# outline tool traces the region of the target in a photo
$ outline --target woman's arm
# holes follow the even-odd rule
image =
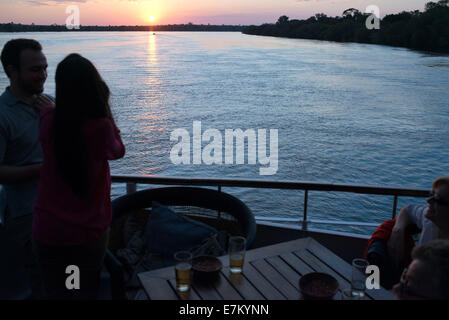
[[[45,95],[38,95],[40,96],[36,96],[33,102],[32,106],[37,110],[40,112],[47,109],[53,109],[55,108],[55,104],[54,101],[47,96]]]
[[[38,178],[40,174],[40,170],[43,164],[32,164],[34,165],[18,166],[14,166],[0,165],[0,184],[11,184],[20,183],[32,180]]]
[[[108,123],[106,135],[106,160],[114,160],[122,158],[125,154],[125,148],[120,135],[120,131],[113,120],[108,119]]]

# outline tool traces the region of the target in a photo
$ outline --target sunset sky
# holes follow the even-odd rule
[[[267,22],[275,22],[278,17],[285,14],[291,18],[307,18],[317,13],[324,13],[330,16],[340,15],[347,8],[354,7],[362,11],[369,5],[377,5],[381,10],[381,16],[406,10],[423,10],[424,5],[431,0],[219,0],[79,0],[75,1],[57,0],[0,0],[0,23],[13,22],[27,24],[65,24],[67,17],[65,10],[68,5],[74,4],[80,7],[81,25],[133,25],[194,23],[199,24],[259,24]],[[153,21],[148,20],[150,16],[154,17]]]

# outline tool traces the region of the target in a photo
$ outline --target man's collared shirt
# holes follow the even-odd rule
[[[42,150],[39,139],[39,123],[40,119],[38,111],[13,95],[8,87],[0,97],[0,164],[10,166],[24,166],[43,162]],[[4,184],[3,192],[5,192],[3,199],[6,199],[6,215],[5,220],[17,218],[32,213],[37,194],[38,178],[23,183],[11,184]]]

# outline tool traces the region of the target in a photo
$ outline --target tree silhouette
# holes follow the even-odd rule
[[[367,30],[366,25],[366,18],[358,9],[350,8],[343,12],[343,17],[329,17],[321,12],[305,20],[291,20],[286,16],[281,16],[275,24],[265,24],[261,26],[249,26],[244,29],[242,33],[282,37],[325,40],[343,42],[356,42],[397,46],[420,50],[443,52],[449,53],[449,0],[427,3],[424,12],[417,10],[408,12],[404,11],[397,14],[390,14],[381,19],[381,30]]]
[[[362,15],[360,11],[357,9],[353,8],[349,8],[344,11],[342,15],[343,15],[344,18],[353,18]]]
[[[289,17],[288,17],[284,15],[280,17],[279,18],[276,24],[279,25],[284,25],[288,23]]]
[[[427,11],[440,7],[445,7],[449,6],[449,0],[441,0],[436,3],[432,2],[426,3],[425,8],[426,12]]]
[[[320,22],[321,21],[326,21],[327,19],[327,15],[323,13],[317,13],[319,14],[315,14],[315,16],[316,20]]]

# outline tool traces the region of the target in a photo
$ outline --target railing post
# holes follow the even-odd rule
[[[137,184],[132,182],[127,182],[126,185],[126,194],[130,194],[136,192],[137,188]]]
[[[221,219],[221,213],[222,212],[218,211],[218,219]],[[221,192],[221,188],[222,188],[219,184],[218,188],[218,192],[222,193]]]
[[[303,217],[302,228],[305,232],[306,231],[308,227],[307,226],[307,216],[308,198],[308,191],[306,188],[304,196],[304,210]]]
[[[397,203],[398,197],[396,194],[394,197],[394,203],[393,208],[392,219],[395,219],[396,215],[397,207]]]

